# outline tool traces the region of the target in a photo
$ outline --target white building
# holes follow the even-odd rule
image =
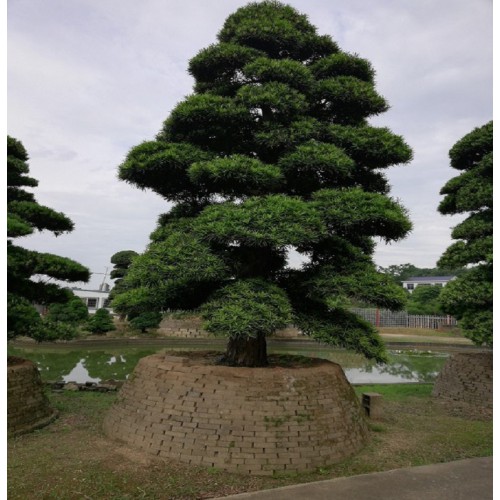
[[[426,277],[411,277],[404,281],[402,281],[402,286],[411,293],[417,286],[430,286],[435,285],[443,287],[450,281],[456,278],[456,276],[428,276]]]
[[[85,303],[88,309],[89,313],[93,314],[99,309],[104,308],[108,309],[112,314],[112,310],[109,306],[109,285],[104,284],[101,285],[99,290],[89,290],[77,288],[72,288],[71,291]]]

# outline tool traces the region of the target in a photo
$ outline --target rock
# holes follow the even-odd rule
[[[108,387],[112,387],[116,389],[118,389],[122,387],[124,383],[124,381],[118,380],[111,379],[102,381],[100,385]]]

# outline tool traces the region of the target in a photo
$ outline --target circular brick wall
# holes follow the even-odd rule
[[[447,398],[472,404],[480,407],[493,408],[493,356],[492,352],[479,352],[477,353],[461,353],[452,355],[446,363],[437,378],[433,390],[433,396],[440,398]]]
[[[9,358],[7,369],[7,385],[8,433],[11,435],[16,435],[28,432],[46,425],[53,421],[57,415],[57,411],[49,406],[49,402],[44,392],[40,374],[35,364],[28,360],[24,360],[19,358]]]
[[[132,375],[122,388],[117,401],[105,417],[104,428],[107,435],[127,442],[160,457],[220,468],[230,471],[260,475],[269,475],[276,471],[305,471],[336,462],[357,452],[366,442],[368,434],[366,421],[358,399],[339,365],[323,360],[314,360],[308,367],[286,368],[277,366],[265,368],[235,368],[217,365],[208,357],[177,357],[158,354],[141,359]]]

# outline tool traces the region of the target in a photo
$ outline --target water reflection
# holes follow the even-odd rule
[[[89,373],[84,364],[85,359],[81,359],[72,370],[68,374],[63,376],[62,378],[64,382],[74,382],[78,383],[95,382],[97,383],[101,382],[101,378],[92,378]]]
[[[29,358],[38,365],[43,379],[53,381],[62,380],[66,382],[73,381],[78,383],[95,382],[112,379],[119,380],[126,380],[141,358],[165,350],[161,348],[141,349],[127,348],[103,351],[87,350],[70,351],[29,349],[9,347],[8,354]],[[349,382],[361,384],[415,382],[433,382],[443,365],[448,355],[444,353],[411,351],[389,351],[389,364],[379,365],[365,359],[362,355],[340,350],[320,348],[306,349],[292,349],[288,348],[270,351],[323,358],[341,364]]]
[[[444,353],[411,351],[394,351],[389,353],[390,361],[387,365],[378,365],[375,367],[380,373],[380,378],[396,377],[405,381],[426,382],[433,382],[441,370],[449,354]]]

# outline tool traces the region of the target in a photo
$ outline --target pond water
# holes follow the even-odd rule
[[[88,382],[100,382],[106,380],[126,380],[133,371],[140,358],[159,352],[166,351],[166,348],[111,348],[103,350],[87,349],[88,350],[33,348],[16,348],[9,345],[8,354],[26,358],[36,363],[44,381],[59,381],[83,383]],[[310,348],[269,348],[269,352],[292,354],[328,359],[341,365],[350,383],[361,384],[418,382],[432,383],[443,366],[449,354],[440,352],[404,350],[400,351],[389,351],[389,363],[385,365],[378,365],[358,354],[342,350],[318,346]],[[189,350],[176,348],[176,351]]]

